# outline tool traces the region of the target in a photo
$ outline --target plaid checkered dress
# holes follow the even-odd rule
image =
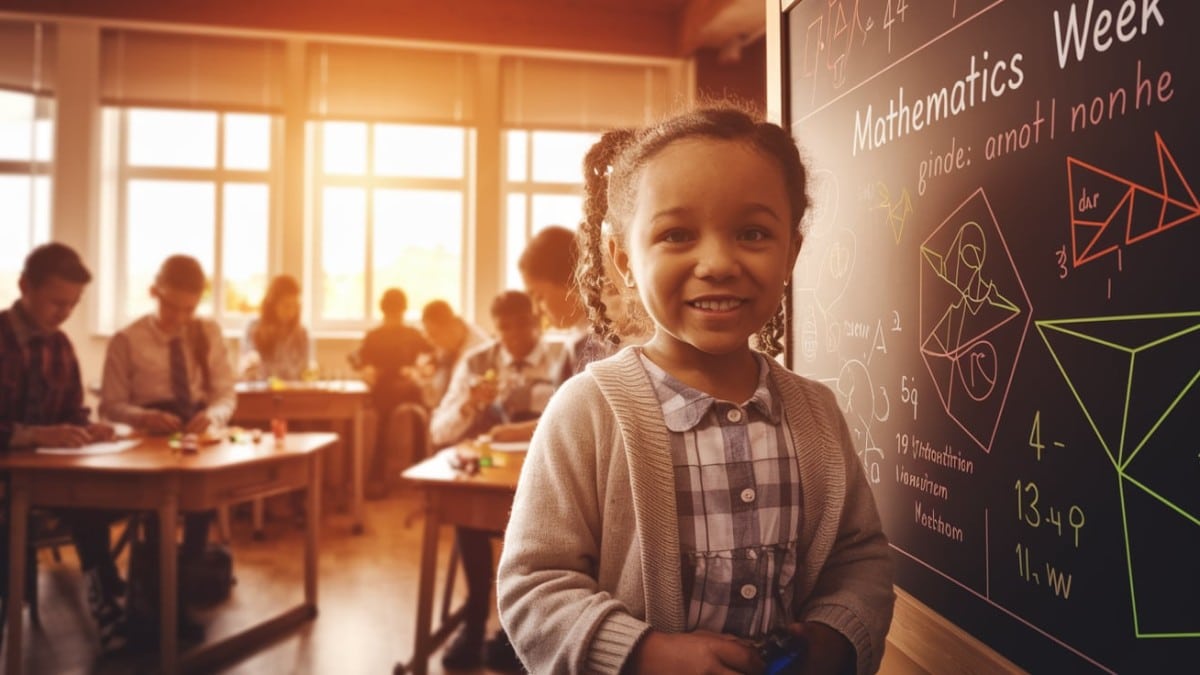
[[[641,360],[653,383],[668,427],[678,510],[683,583],[688,630],[701,629],[753,638],[786,624],[791,613],[792,582],[796,569],[796,552],[802,505],[798,468],[790,435],[783,426],[779,396],[769,377],[765,357],[759,356],[759,383],[752,397],[741,405],[721,401],[680,382],[642,355]]]

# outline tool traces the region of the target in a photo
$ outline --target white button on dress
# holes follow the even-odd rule
[[[741,410],[736,408],[731,408],[726,414],[727,420],[734,423],[738,423],[742,420],[743,414]]]
[[[754,585],[750,584],[746,584],[741,587],[740,592],[741,596],[745,599],[749,600],[755,598],[757,594],[757,589]]]
[[[754,501],[756,497],[756,491],[752,488],[747,488],[741,491],[740,496],[741,500],[745,503],[749,503]]]

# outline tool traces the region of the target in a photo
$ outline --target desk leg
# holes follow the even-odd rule
[[[431,501],[432,497],[427,494],[424,528],[422,542],[416,625],[414,640],[414,653],[408,670],[415,675],[426,675],[431,648],[431,628],[434,588],[437,576],[438,538],[440,523],[438,515],[440,511]]]
[[[22,671],[22,657],[23,633],[22,618],[25,594],[24,589],[26,573],[35,574],[36,570],[26,570],[27,526],[28,522],[30,489],[28,482],[28,478],[19,473],[14,473],[11,478],[11,489],[9,521],[10,532],[9,551],[9,576],[6,607],[7,615],[7,662],[5,672],[14,675],[19,675]]]
[[[309,483],[307,491],[307,504],[305,554],[305,601],[315,615],[317,607],[317,595],[320,495],[322,483],[321,467],[323,458],[320,453],[313,452],[309,456]]]
[[[261,541],[265,539],[264,519],[264,498],[257,497],[252,500],[252,525],[253,529],[252,538],[256,541]]]
[[[364,517],[363,513],[364,501],[363,479],[364,463],[365,417],[363,407],[359,406],[355,411],[354,418],[354,438],[352,452],[352,483],[353,487],[352,504],[353,519],[352,534],[362,534],[364,530]]]
[[[161,667],[164,675],[173,675],[178,672],[177,608],[177,554],[176,533],[178,510],[178,485],[177,478],[172,478],[166,481],[165,492],[158,510],[160,549],[160,561],[159,565],[160,579],[160,633]]]

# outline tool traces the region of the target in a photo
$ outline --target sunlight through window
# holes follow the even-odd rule
[[[426,302],[441,298],[460,308],[463,301],[463,274],[467,130],[457,127],[358,122],[324,122],[315,127],[321,156],[312,159],[322,169],[318,231],[319,246],[316,254],[319,295],[317,322],[342,328],[363,328],[379,320],[378,300],[388,287],[399,287],[408,295],[410,320],[415,320]]]

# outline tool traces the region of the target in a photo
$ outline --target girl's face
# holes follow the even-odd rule
[[[301,309],[299,296],[294,294],[286,294],[279,298],[275,306],[275,318],[279,323],[286,324],[298,319]]]
[[[777,162],[742,142],[714,139],[698,138],[675,141],[646,164],[638,181],[636,204],[625,237],[626,246],[613,251],[615,264],[625,283],[635,285],[644,306],[657,327],[647,347],[674,358],[694,357],[700,354],[726,355],[749,351],[748,338],[760,329],[777,310],[799,249],[799,239],[793,235],[789,201]]]
[[[579,321],[582,316],[579,304],[576,300],[573,290],[569,286],[565,287],[549,280],[535,278],[528,275],[523,275],[523,279],[527,292],[534,301],[540,312],[546,317],[555,328],[569,328]]]

